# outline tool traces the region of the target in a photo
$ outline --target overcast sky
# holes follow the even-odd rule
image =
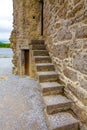
[[[12,5],[13,7],[12,0],[2,0],[0,6],[0,41],[8,41],[9,39],[12,28],[12,23],[13,17],[12,18],[13,9]]]

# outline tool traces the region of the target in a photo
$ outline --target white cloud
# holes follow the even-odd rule
[[[9,32],[4,32],[0,33],[0,40],[3,41],[8,41],[10,36],[10,32],[8,31]]]
[[[0,5],[0,17],[10,16],[9,17],[12,15],[12,9],[13,11],[12,7],[13,9],[12,5],[13,7],[12,0],[2,0],[1,4]]]
[[[8,41],[12,28],[12,22],[13,18],[12,17],[13,9],[13,5],[12,0],[2,0],[1,4],[0,5],[0,40],[4,39],[2,40],[6,39],[5,40],[7,39]]]
[[[2,19],[0,22],[0,28],[3,28],[1,27],[6,28],[12,28],[12,21],[7,19],[5,20]]]

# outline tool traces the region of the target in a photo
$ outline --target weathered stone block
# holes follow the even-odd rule
[[[81,76],[83,75],[79,75],[78,78],[79,83],[80,81],[80,86],[86,90],[87,92],[87,79],[83,77]]]
[[[80,0],[73,0],[75,6],[79,1],[80,3]]]
[[[72,107],[72,108],[74,111],[78,116],[82,122],[83,123],[87,124],[87,111],[82,108],[80,104],[75,105],[75,103]]]
[[[87,49],[87,40],[82,41],[84,42],[83,47],[83,49]]]
[[[73,94],[74,95],[85,105],[87,105],[87,91],[82,88],[79,86],[77,86],[74,84],[67,83],[67,87]]]
[[[68,12],[67,17],[68,18],[74,17],[76,13],[82,9],[83,9],[84,5],[84,1],[79,2],[78,5],[77,3],[75,7],[74,5],[74,8],[70,11]]]
[[[74,70],[69,68],[69,67],[65,67],[67,68],[64,68],[63,73],[64,71],[64,75],[68,78],[73,81],[77,81],[77,72]]]
[[[59,41],[66,40],[68,40],[72,38],[72,35],[70,31],[66,28],[67,29],[63,28],[59,30],[57,34],[57,37]]]
[[[84,27],[77,28],[76,31],[76,38],[87,38],[87,26],[82,26]]]
[[[56,30],[57,29],[61,27],[61,24],[60,23],[56,23],[55,26]]]
[[[68,57],[69,49],[69,47],[64,44],[63,46],[63,44],[61,45],[62,44],[58,45],[54,48],[56,50],[54,51],[53,52],[54,56],[55,56],[61,59],[64,59]]]
[[[64,0],[58,0],[58,2],[60,5],[64,4]]]
[[[73,67],[79,71],[85,74],[87,74],[87,53],[85,52],[80,52],[79,54],[75,55],[75,57],[73,59]]]
[[[61,18],[65,18],[65,17],[67,13],[67,5],[66,4],[62,6],[58,12],[58,16]]]
[[[72,104],[72,109],[79,118],[80,120],[83,123],[83,126],[85,125],[87,125],[87,109],[86,109],[86,106],[83,105],[77,98],[77,96],[74,95],[70,90],[65,89],[65,93],[68,97],[69,98],[75,102]],[[81,129],[81,130],[85,130],[85,129]],[[81,127],[82,128],[82,126]],[[83,127],[84,128],[84,127]],[[86,127],[85,127],[86,128]]]

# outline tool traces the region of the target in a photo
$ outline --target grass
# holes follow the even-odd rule
[[[0,58],[11,58],[8,56],[0,56]]]
[[[11,44],[9,43],[2,43],[1,45],[0,43],[0,48],[11,48]]]

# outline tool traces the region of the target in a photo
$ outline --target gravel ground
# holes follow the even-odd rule
[[[11,63],[12,59],[13,58],[0,58],[0,76],[9,75],[12,73],[12,61]]]
[[[43,111],[43,105],[41,99],[39,88],[36,81],[27,77],[22,77],[16,76],[11,74],[12,67],[11,58],[0,58],[0,130],[47,130],[47,128]]]

